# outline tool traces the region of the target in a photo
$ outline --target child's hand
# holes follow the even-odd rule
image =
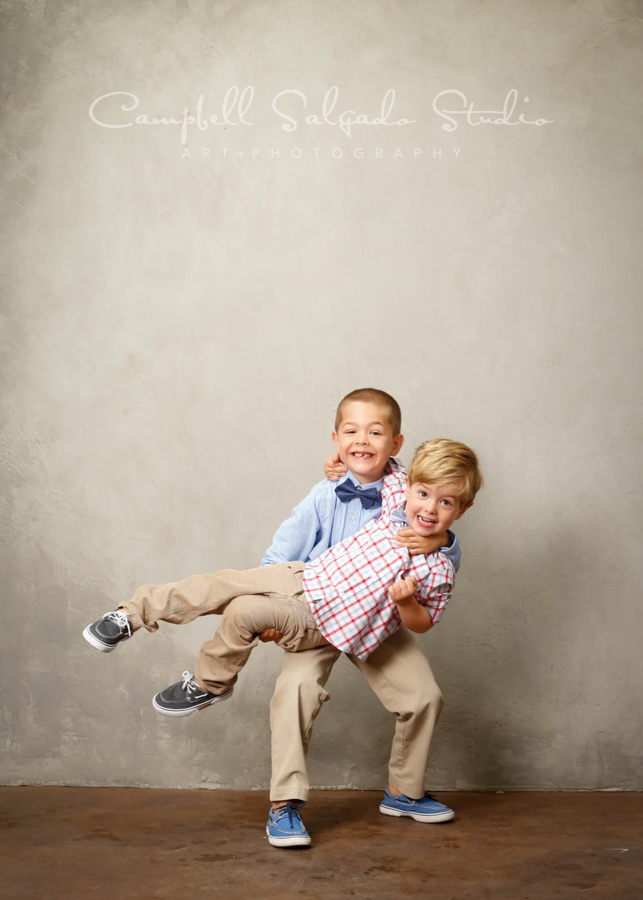
[[[283,638],[283,634],[274,628],[270,628],[265,630],[258,635],[260,641],[265,642],[279,642]]]
[[[421,537],[409,526],[398,531],[397,536],[398,545],[406,548],[411,556],[422,554],[430,554],[438,550],[440,547],[449,545],[449,539],[448,534],[444,532],[434,536]]]
[[[413,577],[409,576],[394,583],[389,589],[389,597],[397,604],[402,603],[410,598],[415,596],[418,586],[417,580]]]
[[[324,461],[324,473],[327,479],[332,481],[336,481],[341,477],[347,473],[347,467],[341,462],[338,454],[333,454]]]

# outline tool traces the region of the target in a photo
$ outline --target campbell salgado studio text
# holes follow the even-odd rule
[[[131,115],[140,105],[139,99],[134,93],[119,91],[106,93],[94,100],[89,108],[89,116],[94,123],[102,127],[116,129],[134,125],[153,126],[180,126],[181,143],[186,144],[189,128],[195,126],[200,131],[219,126],[252,126],[256,124],[252,109],[255,98],[255,88],[249,85],[242,90],[232,85],[223,96],[220,112],[208,114],[203,93],[194,107],[184,107],[180,113],[159,116],[141,112]],[[421,119],[403,117],[395,118],[393,110],[396,100],[396,92],[392,87],[385,92],[379,109],[375,114],[342,107],[339,101],[339,87],[333,86],[327,90],[317,108],[304,92],[297,89],[282,90],[271,99],[271,113],[281,120],[281,129],[289,134],[304,126],[339,128],[349,139],[362,127],[394,127],[401,128],[418,123]],[[441,122],[441,130],[452,133],[461,124],[476,127],[481,125],[532,126],[552,124],[554,120],[545,118],[527,119],[522,112],[517,113],[518,91],[514,88],[509,90],[500,109],[479,109],[463,92],[453,89],[442,91],[433,98],[432,110]],[[522,104],[530,103],[529,96],[523,96]],[[125,98],[118,107],[116,100],[110,98]]]

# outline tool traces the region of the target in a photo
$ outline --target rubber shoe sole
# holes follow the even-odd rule
[[[390,808],[381,803],[379,810],[382,814],[394,817],[410,817],[416,821],[425,823],[430,822],[437,823],[450,821],[455,817],[455,813],[451,810],[445,813],[429,814],[421,814]]]
[[[124,641],[129,639],[129,636],[122,637],[117,643],[112,645],[105,644],[89,631],[91,626],[87,626],[83,631],[83,637],[96,649],[105,653],[109,653],[118,648],[118,645]]]
[[[297,836],[282,838],[274,837],[270,835],[269,826],[266,827],[266,832],[269,842],[272,846],[285,848],[292,847],[303,847],[310,846],[312,842],[311,836]]]
[[[158,704],[156,700],[157,694],[153,698],[153,706],[157,712],[168,716],[177,717],[184,717],[200,711],[218,702],[222,702],[230,698],[233,693],[233,689],[232,689],[221,695],[217,695],[200,703],[188,708],[172,710]]]

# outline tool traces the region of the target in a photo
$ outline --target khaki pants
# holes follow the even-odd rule
[[[396,716],[395,732],[389,764],[389,783],[408,796],[418,799],[423,796],[425,776],[433,730],[443,705],[443,699],[428,662],[412,636],[406,629],[400,628],[363,662],[349,655],[351,662],[359,668],[386,709]],[[285,654],[282,668],[271,704],[272,761],[271,800],[307,799],[309,792],[306,758],[314,720],[329,696],[324,687],[340,651],[329,645],[299,653]]]
[[[302,587],[303,563],[295,562],[262,567],[245,571],[223,570],[210,574],[191,576],[179,582],[161,585],[145,585],[137,589],[132,599],[121,607],[129,616],[134,631],[143,626],[149,631],[157,631],[159,620],[184,625],[203,615],[221,614],[222,618],[213,639],[202,646],[194,672],[196,679],[202,687],[216,694],[225,693],[236,681],[238,675],[258,641],[257,634],[267,628],[275,628],[284,634],[279,646],[289,651],[307,650],[318,645],[322,637],[316,625]]]

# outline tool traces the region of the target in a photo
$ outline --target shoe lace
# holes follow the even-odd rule
[[[186,692],[188,697],[193,693],[202,691],[192,673],[186,670],[182,674],[182,689]]]
[[[289,803],[288,803],[283,806],[276,809],[274,818],[275,824],[288,817],[288,827],[293,830],[294,827],[294,822],[301,824],[301,817],[299,811],[299,807]]]
[[[103,619],[114,621],[118,626],[122,632],[126,631],[129,637],[132,635],[131,625],[128,616],[123,612],[119,610],[115,610],[107,613],[103,617]]]

